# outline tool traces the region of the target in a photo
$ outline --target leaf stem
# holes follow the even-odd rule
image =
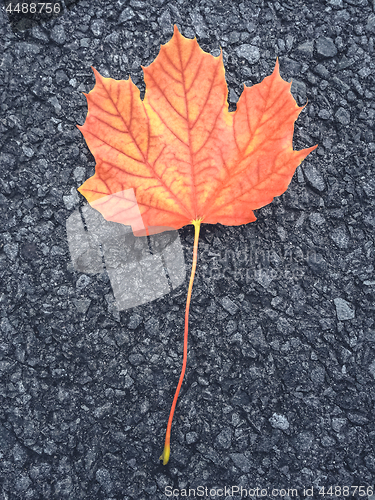
[[[170,440],[171,428],[175,409],[178,397],[183,380],[186,368],[187,360],[188,336],[188,330],[189,310],[192,291],[196,268],[197,260],[198,243],[201,223],[203,218],[199,218],[190,222],[194,225],[195,231],[193,255],[193,259],[190,280],[188,290],[185,313],[184,345],[183,352],[183,361],[181,373],[172,404],[168,421],[165,439],[165,443],[163,452],[159,459],[159,460],[163,460],[163,466],[168,463],[170,455]]]

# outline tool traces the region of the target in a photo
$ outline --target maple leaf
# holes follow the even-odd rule
[[[168,421],[164,451],[161,457],[165,465],[169,461],[170,446],[169,442],[173,415],[186,367],[189,306],[196,266],[200,223],[231,225],[245,224],[257,220],[253,211],[267,204],[286,190],[298,165],[317,146],[295,151],[292,144],[294,123],[303,107],[299,107],[290,92],[291,85],[280,77],[278,60],[273,73],[258,84],[244,88],[235,112],[228,112],[227,89],[222,53],[216,57],[204,52],[195,40],[183,38],[175,25],[173,38],[161,48],[159,54],[149,66],[143,68],[146,91],[142,102],[139,90],[130,79],[119,81],[103,77],[93,68],[97,80],[94,89],[87,94],[88,112],[84,125],[79,127],[96,161],[96,173],[79,188],[80,193],[108,220],[131,225],[135,235],[149,234],[193,224],[195,228],[193,263],[186,304],[183,366]]]

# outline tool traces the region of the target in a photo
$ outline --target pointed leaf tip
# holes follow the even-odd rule
[[[273,72],[275,72],[279,74],[280,74],[280,69],[279,60],[278,56],[277,56],[274,69]]]

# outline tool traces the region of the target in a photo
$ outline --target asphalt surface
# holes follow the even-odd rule
[[[165,499],[175,495],[205,498],[241,499],[236,487],[247,489],[248,497],[279,498],[301,498],[330,498],[329,486],[337,498],[371,498],[375,474],[375,392],[374,237],[375,215],[374,139],[375,93],[374,73],[375,3],[367,0],[291,1],[115,1],[70,1],[54,19],[7,15],[4,1],[0,11],[0,194],[1,216],[0,251],[1,280],[0,393],[0,500],[27,499]],[[271,73],[278,55],[282,78],[293,81],[292,91],[300,106],[308,101],[295,126],[295,149],[320,144],[297,171],[287,192],[257,212],[258,221],[241,227],[203,226],[199,246],[199,259],[191,306],[188,368],[172,427],[172,455],[167,467],[159,463],[167,419],[181,367],[184,314],[188,277],[167,278],[171,291],[137,306],[125,301],[119,311],[113,281],[103,258],[103,240],[91,242],[83,255],[67,221],[84,214],[86,203],[75,189],[94,172],[95,162],[75,124],[83,124],[87,111],[84,93],[94,88],[93,66],[103,75],[119,79],[129,77],[144,91],[141,66],[151,64],[161,45],[170,39],[174,22],[186,37],[196,37],[204,50],[216,55],[222,46],[232,111],[243,86],[257,83]],[[188,274],[192,259],[193,226],[176,231],[172,241],[179,245]],[[91,233],[86,220],[75,230]]]

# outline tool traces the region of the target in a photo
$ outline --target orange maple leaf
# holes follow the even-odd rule
[[[94,69],[96,80],[95,88],[87,94],[88,112],[84,125],[79,128],[96,160],[96,172],[79,189],[91,205],[102,213],[105,219],[133,226],[134,235],[150,234],[191,224],[195,226],[193,264],[186,305],[183,367],[168,422],[164,451],[161,457],[165,465],[168,461],[170,452],[169,441],[174,410],[186,368],[188,320],[190,300],[197,259],[198,236],[201,223],[232,225],[245,224],[256,220],[253,210],[266,205],[286,190],[298,165],[316,146],[297,151],[292,146],[294,123],[303,107],[299,107],[290,92],[291,85],[280,77],[278,60],[272,74],[250,88],[245,86],[235,112],[228,112],[227,91],[222,53],[216,57],[204,52],[195,40],[183,38],[175,25],[173,38],[160,49],[160,53],[149,66],[143,68],[146,87],[145,98],[141,101],[139,89],[130,80],[118,80],[103,77]]]

